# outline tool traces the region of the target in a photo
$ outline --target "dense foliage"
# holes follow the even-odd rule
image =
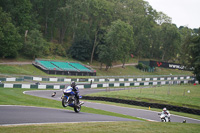
[[[199,59],[196,59],[198,55],[191,52],[193,51],[199,53],[199,49],[191,49],[195,44],[199,47],[198,37],[199,39],[198,29],[191,29],[182,26],[178,28],[176,25],[171,23],[171,18],[164,14],[153,9],[149,3],[143,0],[61,0],[0,0],[0,58],[14,57],[18,55],[27,55],[32,58],[35,58],[48,55],[53,55],[70,56],[79,60],[90,60],[91,64],[94,58],[107,66],[112,66],[113,61],[120,61],[124,64],[133,53],[134,57],[143,58],[152,58],[160,60],[178,62],[187,65],[197,66]],[[194,63],[191,63],[190,58],[193,58]]]

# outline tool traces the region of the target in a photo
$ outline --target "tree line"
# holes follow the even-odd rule
[[[151,58],[166,61],[171,61],[181,63],[191,67],[199,66],[200,59],[199,58],[200,44],[199,29],[191,29],[186,26],[177,27],[176,25],[172,23],[171,18],[162,12],[158,12],[149,5],[149,3],[143,0],[58,0],[0,0],[0,58],[16,57],[18,55],[24,55],[33,58],[49,55],[69,56],[78,60],[84,61],[85,60],[92,62],[96,60],[109,67],[116,61],[121,61],[123,65],[127,62],[131,54],[139,58]]]

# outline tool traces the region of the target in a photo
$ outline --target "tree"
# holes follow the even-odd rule
[[[106,66],[106,70],[105,68],[106,72],[110,66],[111,67],[112,66],[112,62],[115,61],[115,51],[110,48],[112,46],[110,45],[99,45],[98,47],[98,51],[99,55],[98,53],[99,60],[101,63],[100,69],[102,69],[102,64],[105,64]]]
[[[111,26],[111,28],[109,32],[111,32],[110,35],[110,37],[108,41],[108,43],[111,38],[112,42],[110,42],[118,46],[119,58],[121,61],[123,65],[121,66],[124,68],[125,63],[129,60],[130,56],[130,51],[134,49],[133,32],[133,27],[130,25],[120,20],[116,20],[118,21],[113,22]]]
[[[162,25],[164,23],[172,23],[172,19],[168,16],[162,12],[158,12],[156,16],[156,22],[160,25]]]
[[[133,53],[140,58],[142,57],[146,58],[150,58],[152,55],[151,51],[152,53],[151,47],[152,49],[154,45],[157,45],[157,38],[158,38],[155,32],[158,28],[157,29],[156,16],[157,14],[155,10],[150,6],[148,2],[141,0],[125,0],[127,1],[122,4],[124,4],[124,8],[126,8],[127,14],[126,16],[129,16],[129,18],[126,18],[127,20],[133,28],[134,36],[135,50],[132,50],[132,54]]]
[[[70,55],[74,58],[78,60],[84,61],[89,59],[90,57],[91,49],[90,45],[91,47],[91,42],[87,35],[83,36],[77,36],[77,38],[75,38],[75,40],[72,45],[70,49]]]
[[[57,29],[58,31],[60,27],[56,27],[56,23],[57,24],[59,20],[62,21],[62,18],[58,19],[57,15],[59,8],[64,7],[66,5],[66,1],[68,0],[31,0],[33,13],[37,14],[35,16],[35,17],[37,21],[40,25],[40,30],[41,30],[43,34],[46,39],[51,40],[55,39],[57,36]]]
[[[190,56],[191,56],[188,50],[190,49],[190,45],[191,43],[192,37],[194,34],[194,33],[191,28],[181,26],[180,28],[179,26],[179,30],[181,37],[181,41],[180,54],[179,59],[180,63],[186,66],[190,66],[191,65],[190,60]]]
[[[0,8],[0,56],[4,58],[7,57],[16,57],[19,49],[21,48],[22,44],[23,43],[20,43],[21,36],[19,34],[15,26],[12,24],[10,15],[7,13],[3,12],[1,6]]]
[[[71,27],[73,22],[70,20],[72,19],[71,6],[67,5],[65,6],[67,7],[62,7],[57,10],[56,21],[57,19],[56,27],[58,27],[59,39],[59,43],[62,45],[65,38],[67,30],[68,32],[72,29],[69,27]]]
[[[190,57],[191,66],[193,66],[195,68],[194,73],[195,74],[198,81],[200,82],[200,34],[195,34],[192,39],[191,42],[190,47],[190,51],[191,59]],[[199,30],[200,32],[200,29]]]
[[[110,22],[112,15],[111,17],[110,3],[105,0],[89,0],[89,10],[88,14],[89,20],[88,19],[89,25],[89,29],[92,35],[93,41],[92,51],[91,54],[90,63],[92,64],[93,59],[95,51],[96,48],[99,43],[99,39],[98,38],[99,32],[105,25],[109,24],[109,20]]]
[[[134,46],[133,39],[133,35],[132,26],[120,20],[116,20],[118,21],[113,22],[108,31],[105,38],[106,38],[106,46],[104,46],[100,47],[101,52],[99,53],[100,55],[100,60],[105,63],[106,63],[106,66],[111,66],[112,62],[116,61],[117,60],[121,60],[123,64],[122,68],[123,67],[124,67],[125,62],[130,58],[130,51]],[[107,56],[105,59],[105,55]]]
[[[32,23],[35,22],[33,18],[32,20],[33,14],[32,12],[31,14],[32,5],[30,1],[31,0],[5,0],[7,1],[2,1],[2,7],[5,12],[6,10],[6,12],[11,14],[12,22],[19,30],[20,35],[23,36],[25,34],[26,30],[32,30],[30,29],[33,29],[31,28],[36,26],[36,23]]]
[[[162,42],[161,46],[162,56],[162,60],[169,61],[171,59],[176,58],[179,50],[181,38],[180,39],[180,34],[177,28],[174,24],[164,23],[161,26],[161,32],[162,40],[161,38]]]
[[[41,32],[36,29],[32,30],[31,30],[29,34],[28,32],[27,40],[25,44],[24,50],[25,54],[34,59],[42,55],[44,55],[44,52],[47,47],[46,44],[47,44],[45,40],[43,39],[42,34]]]

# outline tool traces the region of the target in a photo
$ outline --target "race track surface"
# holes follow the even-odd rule
[[[16,106],[12,106],[0,105],[0,125],[24,124],[28,124],[55,123],[77,122],[96,122],[117,121],[137,121],[135,120],[116,117],[94,114],[79,112],[81,113],[75,113],[74,111],[70,111],[63,108],[64,109],[60,109],[42,108],[38,107]],[[138,109],[125,107],[121,107],[117,106],[104,104],[89,102],[85,102],[84,106],[107,111],[123,114],[141,118],[152,121],[160,121],[158,114],[159,112],[152,111],[148,110]],[[40,97],[61,101],[62,91],[63,90],[39,90],[35,91],[27,91],[23,93],[26,94],[35,96]],[[171,118],[172,122],[181,122],[185,120],[189,123],[200,123],[200,120],[193,119],[185,117],[175,115],[171,115]],[[83,89],[81,90],[80,91],[81,95],[98,92],[101,91],[105,91],[105,89]],[[52,92],[56,92],[56,96],[55,97],[51,97]]]
[[[1,105],[0,108],[0,125],[27,124],[33,124],[52,123],[58,123],[77,122],[98,122],[117,121],[137,121],[135,120],[129,119],[116,117],[110,116],[102,115],[87,113],[79,112],[81,113],[76,113],[73,111],[71,111],[63,109],[59,109],[43,108],[38,107],[18,106],[7,106]]]
[[[155,121],[159,122],[160,120],[159,116],[158,115],[159,112],[148,110],[138,109],[125,107],[121,107],[112,105],[103,104],[90,102],[84,102],[86,103],[82,106],[85,106],[93,108],[107,111],[112,112],[118,113],[126,115],[129,115],[135,117],[142,118],[151,121]],[[61,101],[62,91],[60,90],[56,90],[56,95],[56,96],[52,98],[51,95],[54,91],[50,90],[44,91],[46,90],[39,90],[37,91],[28,91],[24,93],[26,94],[33,95],[35,96],[52,99]],[[200,120],[190,118],[176,115],[171,114],[171,121],[173,122],[177,122],[182,123],[184,119],[188,123],[200,123]],[[81,89],[80,92],[81,95],[85,95],[91,93],[99,92],[101,91],[105,91],[105,89]]]

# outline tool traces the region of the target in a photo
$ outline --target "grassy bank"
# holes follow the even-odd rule
[[[73,124],[75,123],[67,124],[53,124],[37,125],[17,126],[8,126],[4,127],[0,126],[0,132],[9,133],[13,132],[18,133],[28,133],[26,132],[33,133],[47,133],[45,132],[52,133],[56,133],[54,132],[63,133],[72,133],[76,132],[78,133],[82,132],[83,133],[131,133],[135,132],[140,133],[160,133],[164,132],[175,133],[198,133],[200,129],[200,128],[199,124],[193,124],[185,123],[187,124],[179,123],[167,123],[147,122],[102,122],[100,123],[83,123]]]
[[[125,69],[120,67],[114,68],[112,68],[107,71],[105,69],[99,70],[98,68],[94,69],[97,71],[97,76],[115,76],[132,75],[169,75],[170,73],[174,75],[192,75],[192,72],[188,71],[184,71],[172,69],[157,68],[155,72],[145,72],[141,71],[134,66],[126,66],[126,68]],[[63,75],[49,75],[45,73],[37,68],[30,64],[31,65],[0,65],[0,74],[8,74],[13,75],[11,74],[20,75],[28,75],[51,76],[55,77],[56,76],[65,76]],[[68,76],[66,77],[70,77],[72,76]]]
[[[199,85],[196,86],[192,85],[174,85],[170,86],[168,85],[166,86],[150,88],[136,89],[131,89],[119,91],[109,92],[101,92],[93,94],[88,94],[91,96],[95,96],[110,97],[122,99],[132,100],[148,102],[153,103],[157,103],[174,105],[183,107],[187,107],[191,108],[200,109],[200,92]]]
[[[13,75],[11,74],[18,75],[41,75],[45,76],[49,75],[47,74],[42,71],[38,69],[34,66],[30,64],[31,65],[0,65],[0,73],[4,74],[8,74]]]

